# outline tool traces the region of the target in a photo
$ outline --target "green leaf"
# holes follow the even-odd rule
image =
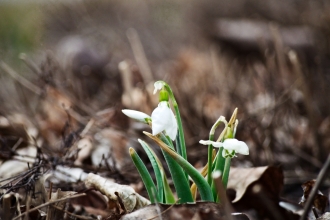
[[[138,140],[139,142],[145,151],[150,161],[154,171],[156,179],[157,185],[157,198],[158,202],[165,202],[164,197],[163,189],[164,187],[163,183],[163,179],[160,166],[161,164],[157,162],[157,158],[158,159],[154,152],[149,146],[147,143],[139,139]]]
[[[162,149],[166,156],[173,159],[173,164],[176,164],[181,166],[190,176],[196,184],[201,196],[201,199],[205,201],[214,201],[212,193],[211,188],[207,182],[201,174],[188,162],[182,157],[178,154],[161,140],[157,137],[147,132],[142,132],[145,134],[156,142]],[[190,190],[188,184],[188,190],[191,197],[192,197]],[[182,183],[185,182],[186,184],[186,181],[181,181]],[[177,192],[179,195],[179,192],[177,188]]]
[[[177,193],[179,200],[180,198],[179,203],[195,202],[194,201],[194,200],[191,193],[190,188],[188,181],[183,181],[183,178],[185,178],[185,173],[181,167],[167,152],[162,149],[162,151],[172,177],[173,183]],[[167,147],[174,151],[174,150],[172,142],[168,140],[165,136],[165,135],[161,134],[162,143],[165,142]]]
[[[155,203],[158,202],[156,198],[156,196],[157,192],[156,187],[146,167],[142,161],[141,159],[133,148],[129,148],[129,152],[132,159],[140,175],[145,186],[150,199],[151,203]]]

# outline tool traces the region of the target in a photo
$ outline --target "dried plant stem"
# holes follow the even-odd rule
[[[12,214],[10,210],[11,206],[11,194],[7,194],[3,196],[3,204],[2,204],[4,212],[3,215],[3,219],[6,220],[10,220],[11,218],[11,214]]]
[[[30,212],[37,210],[41,208],[52,204],[55,203],[66,200],[79,197],[87,195],[84,193],[80,193],[82,194],[76,194],[69,197],[59,199],[52,201],[47,202],[43,204],[28,210],[20,215],[19,215],[12,219],[13,220],[19,219],[21,217],[29,213]]]
[[[217,195],[221,200],[221,204],[223,205],[225,213],[225,219],[232,220],[233,220],[233,218],[231,214],[233,212],[233,208],[231,206],[229,201],[227,197],[226,190],[222,182],[221,172],[219,171],[215,171],[212,175],[213,180],[217,191]]]
[[[127,36],[130,44],[132,48],[133,53],[142,75],[144,82],[146,85],[151,82],[154,81],[152,73],[145,54],[143,47],[138,34],[136,30],[133,28],[129,28],[126,33]]]
[[[40,88],[33,84],[29,81],[23,77],[21,76],[14,70],[8,65],[5,62],[1,61],[0,62],[0,67],[6,72],[13,78],[25,87],[33,92],[38,95],[40,95],[42,94],[42,90]]]
[[[313,188],[310,194],[304,207],[304,211],[300,218],[300,220],[305,220],[310,210],[314,200],[314,198],[318,190],[326,176],[328,170],[330,165],[330,154],[329,154],[327,159],[317,178]]]
[[[41,73],[41,71],[39,67],[33,62],[29,59],[28,59],[26,54],[25,53],[21,53],[19,56],[20,59],[23,60],[23,61],[32,71],[38,75],[42,74]]]
[[[288,57],[293,66],[294,73],[299,85],[298,87],[303,93],[304,99],[303,97],[304,103],[304,105],[307,111],[308,116],[311,129],[313,132],[315,140],[317,143],[318,148],[315,148],[315,153],[317,158],[322,159],[326,159],[321,157],[326,154],[323,149],[322,145],[320,142],[321,138],[320,140],[318,132],[318,127],[319,127],[317,123],[319,119],[319,116],[313,107],[313,100],[312,93],[309,88],[307,80],[304,74],[300,63],[297,55],[295,51],[291,50],[288,54]]]

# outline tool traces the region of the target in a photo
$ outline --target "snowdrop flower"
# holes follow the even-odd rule
[[[205,145],[209,145],[212,144],[213,146],[218,148],[223,147],[224,149],[223,153],[223,157],[234,157],[236,152],[244,155],[249,155],[249,149],[245,142],[241,141],[239,141],[236,139],[225,139],[223,143],[221,142],[216,142],[208,140],[206,141],[202,140],[198,143]]]
[[[151,117],[148,115],[142,112],[134,110],[124,109],[121,111],[127,116],[134,119],[144,123],[149,124],[150,120],[151,122]]]
[[[177,133],[178,126],[177,123],[176,119],[172,111],[169,106],[167,101],[161,101],[158,105],[158,107],[153,111],[151,116],[152,120],[152,134],[155,135],[165,130],[166,134],[173,140],[175,140]]]

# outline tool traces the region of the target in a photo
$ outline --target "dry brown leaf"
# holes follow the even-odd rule
[[[283,175],[282,171],[278,168],[269,166],[263,166],[265,167],[247,168],[231,168],[230,172],[228,185],[228,189],[234,189],[236,192],[236,197],[232,202],[234,203],[240,201],[245,194],[248,189],[252,184],[257,182],[262,185],[264,189],[266,189],[269,193],[275,197],[278,197],[283,185]]]

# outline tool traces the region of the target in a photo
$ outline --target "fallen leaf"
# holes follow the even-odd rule
[[[235,203],[241,200],[250,186],[254,183],[258,182],[260,184],[274,197],[278,197],[283,186],[283,175],[282,171],[278,168],[269,166],[263,166],[265,167],[247,168],[231,168],[230,172],[228,185],[228,189],[234,189],[236,192],[236,198],[231,202]]]
[[[282,170],[276,167],[268,166],[263,167],[249,168],[232,168],[230,172],[228,187],[228,193],[235,191],[236,195],[232,197],[233,201],[232,201],[234,209],[238,211],[243,211],[252,209],[256,211],[258,215],[261,219],[299,219],[299,215],[293,213],[283,208],[279,204],[280,200],[279,196],[283,185],[283,175]]]

